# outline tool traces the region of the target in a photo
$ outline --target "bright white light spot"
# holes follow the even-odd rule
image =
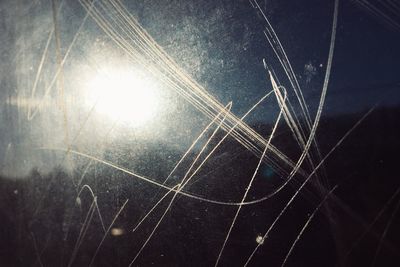
[[[115,121],[124,122],[136,127],[144,124],[155,117],[158,109],[159,99],[155,84],[150,81],[143,76],[131,69],[114,67],[99,71],[88,84],[89,90],[88,101],[89,105],[94,106],[97,113],[104,115]]]

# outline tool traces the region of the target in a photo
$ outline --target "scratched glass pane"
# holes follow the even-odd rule
[[[398,174],[400,95],[400,7],[399,2],[386,0],[325,1],[307,0],[298,1],[258,0],[225,1],[65,0],[3,0],[0,6],[0,266],[400,266],[400,186]]]

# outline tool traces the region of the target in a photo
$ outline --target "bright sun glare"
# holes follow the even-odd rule
[[[124,122],[136,127],[147,123],[154,118],[157,112],[159,104],[159,97],[154,83],[133,69],[113,67],[114,68],[108,68],[98,72],[89,82],[89,92],[88,101],[90,105],[94,105],[96,112],[113,120]]]

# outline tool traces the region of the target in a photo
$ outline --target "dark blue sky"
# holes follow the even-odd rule
[[[283,84],[288,87],[288,82],[277,59],[263,34],[263,22],[247,0],[233,3],[229,1],[204,1],[200,2],[174,1],[162,8],[153,8],[160,3],[145,6],[136,13],[139,20],[150,33],[181,65],[225,104],[233,100],[233,111],[241,115],[271,88],[262,63],[263,57],[267,60]],[[388,26],[382,17],[374,17],[354,2],[340,1],[339,14],[336,41],[330,82],[325,110],[326,114],[356,112],[367,108],[379,101],[383,101],[381,105],[396,105],[400,103],[399,83],[400,57],[400,31]],[[322,87],[329,47],[333,12],[333,1],[311,1],[259,1],[282,43],[291,62],[311,111],[317,106]],[[307,65],[315,69],[314,73],[307,73]]]

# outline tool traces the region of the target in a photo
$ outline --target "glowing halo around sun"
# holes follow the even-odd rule
[[[108,118],[114,121],[118,121],[136,127],[146,124],[156,117],[160,102],[157,86],[144,75],[134,69],[117,67],[108,67],[99,71],[89,79],[87,86],[87,101],[88,105],[92,106],[97,114]]]

